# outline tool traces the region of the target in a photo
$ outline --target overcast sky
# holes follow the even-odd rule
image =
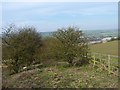
[[[56,28],[60,28],[70,26],[77,26],[84,30],[103,29],[117,29],[118,25],[118,3],[113,2],[109,3],[105,2],[95,2],[97,3],[89,2],[91,3],[85,2],[70,2],[66,2],[57,3],[59,2],[42,3],[36,2],[38,3],[28,2],[20,2],[16,3],[14,2],[10,3],[6,2],[8,3],[2,3],[2,22],[3,26],[9,25],[9,24],[13,23],[17,25],[24,26],[24,25],[29,26],[35,26],[38,30],[43,32],[48,31],[54,31],[58,29]]]

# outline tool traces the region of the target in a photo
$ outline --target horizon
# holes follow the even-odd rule
[[[93,29],[89,30],[85,29],[87,30],[83,29],[85,30],[79,30],[82,31],[118,31],[118,29]],[[39,32],[53,32],[58,30],[50,31],[40,31],[39,29]]]
[[[55,31],[59,28],[71,26],[75,26],[80,27],[80,28],[82,31],[87,30],[102,30],[117,29],[118,27],[117,23],[118,15],[118,6],[117,2],[89,2],[76,2],[72,3],[68,2],[60,3],[56,2],[46,3],[24,3],[26,2],[20,3],[14,2],[8,3],[8,2],[2,4],[2,26],[6,26],[12,23],[14,23],[19,26],[33,26],[40,32],[50,32]]]

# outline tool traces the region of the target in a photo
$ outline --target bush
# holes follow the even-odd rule
[[[70,65],[74,65],[73,64],[75,60],[75,58],[79,58],[79,64],[85,64],[89,62],[88,53],[89,49],[88,46],[87,39],[82,32],[82,31],[79,30],[79,28],[71,27],[66,28],[68,29],[62,28],[63,29],[58,29],[58,30],[55,34],[54,32],[54,37],[60,42],[59,45],[56,45],[56,49],[59,54],[59,57],[65,58],[63,59],[66,60]]]
[[[42,45],[41,35],[37,32],[35,28],[31,27],[16,28],[13,26],[11,26],[6,29],[6,32],[3,33],[2,41],[3,45],[3,58],[4,60],[8,60],[7,63],[7,65],[11,67],[14,71],[16,74],[22,67],[27,66],[28,66],[34,63],[39,60],[39,59],[36,53],[37,53],[39,49]]]
[[[43,39],[43,44],[41,58],[43,61],[44,62],[45,60],[47,64],[48,61],[50,63],[48,64],[56,62],[61,61],[61,60],[63,57],[64,53],[60,53],[64,50],[60,48],[62,48],[61,45],[62,45],[60,41],[57,39],[53,37],[47,37]],[[61,54],[63,55],[60,55]]]

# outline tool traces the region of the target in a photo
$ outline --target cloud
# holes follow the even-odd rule
[[[4,10],[13,12],[23,13],[25,13],[23,14],[28,16],[28,14],[31,15],[29,14],[34,15],[43,15],[47,16],[62,14],[67,14],[71,15],[69,14],[73,15],[72,14],[76,15],[74,14],[83,15],[97,15],[102,14],[100,15],[104,14],[102,15],[107,14],[107,15],[110,14],[116,14],[117,10],[117,6],[115,7],[109,6],[111,5],[102,6],[102,4],[98,6],[93,6],[91,7],[87,6],[84,4],[86,6],[81,8],[81,6],[76,7],[74,6],[75,4],[72,5],[68,3],[51,3],[53,4],[49,3],[7,3],[5,4],[4,5]]]
[[[13,3],[3,3],[3,23],[13,23],[13,22],[17,24],[24,25],[36,25],[37,27],[42,26],[42,28],[50,27],[49,28],[64,26],[67,26],[67,24],[72,25],[74,24],[79,25],[86,26],[87,28],[87,25],[90,26],[89,23],[93,23],[92,27],[93,26],[100,26],[95,24],[96,21],[101,23],[101,27],[102,26],[102,22],[106,20],[109,25],[108,18],[110,22],[110,19],[112,23],[114,23],[117,17],[117,12],[118,14],[117,7],[117,3],[54,3],[56,2],[52,3],[23,3],[25,2],[19,3],[15,3],[15,2]],[[95,18],[95,17],[99,16],[99,18]],[[101,19],[101,17],[104,17],[104,19]],[[110,17],[111,15],[112,17],[112,18]],[[115,20],[112,19],[115,18]],[[105,18],[106,16],[106,19]]]
[[[3,2],[119,2],[119,0],[0,0]]]
[[[40,4],[36,3],[23,2],[25,3],[21,2],[22,3],[14,2],[5,2],[7,3],[2,3],[4,9],[8,10],[9,12],[9,10],[12,11],[23,10],[29,8],[27,9],[35,7]]]
[[[115,7],[106,6],[102,6],[100,7],[95,7],[83,9],[82,12],[83,15],[105,15],[105,14],[109,15],[113,14],[117,14],[117,6]]]

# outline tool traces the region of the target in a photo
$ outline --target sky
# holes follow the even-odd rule
[[[12,23],[18,26],[34,26],[38,31],[43,32],[55,31],[59,28],[71,26],[76,26],[83,30],[101,30],[107,29],[105,30],[112,29],[117,29],[118,25],[118,3],[116,2],[36,2],[38,3],[32,2],[6,2],[2,3],[2,18],[0,18],[2,21],[2,25],[3,27],[8,25]]]

